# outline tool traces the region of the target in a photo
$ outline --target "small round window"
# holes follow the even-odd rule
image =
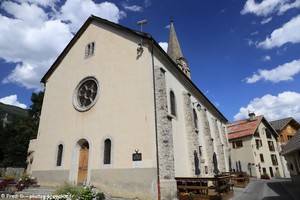
[[[80,82],[76,88],[75,93],[73,99],[73,103],[76,109],[80,111],[85,111],[90,109],[96,102],[98,96],[99,88],[98,81],[93,77],[87,77]]]

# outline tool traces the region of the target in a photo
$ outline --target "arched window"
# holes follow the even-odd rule
[[[91,56],[94,55],[95,46],[95,42],[90,42],[92,43],[88,43],[85,48],[85,56],[86,58]]]
[[[85,50],[85,57],[88,57],[89,56],[90,48],[91,48],[90,45],[91,44],[87,44]]]
[[[193,109],[193,115],[194,125],[195,129],[198,129],[198,119],[197,114],[195,109]]]
[[[56,166],[57,164],[57,166],[61,166],[62,164],[62,159],[63,149],[63,145],[61,144],[59,145],[58,145],[57,160]]]
[[[94,55],[94,53],[95,43],[93,41],[91,44],[91,48],[90,55]]]
[[[175,95],[173,91],[170,91],[170,95],[169,93],[170,99],[170,109],[171,115],[176,116],[176,102]]]
[[[104,161],[103,159],[104,164],[111,164],[111,141],[110,139],[106,139],[104,142]]]

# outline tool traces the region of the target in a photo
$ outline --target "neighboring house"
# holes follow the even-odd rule
[[[291,117],[287,118],[281,119],[278,120],[272,121],[270,123],[272,126],[277,132],[279,136],[278,141],[281,145],[283,145],[287,143],[295,134],[300,128],[300,124],[296,120]]]
[[[227,120],[223,115],[205,96],[190,79],[191,75],[187,60],[183,56],[176,34],[173,22],[170,26],[170,36],[167,54],[149,34],[133,30],[91,15],[54,63],[42,80],[45,86],[45,94],[42,109],[37,139],[31,141],[29,148],[30,158],[30,170],[33,176],[37,178],[40,185],[60,185],[67,181],[76,184],[92,184],[108,194],[124,198],[157,199],[167,200],[175,198],[177,194],[175,177],[191,177],[202,176],[213,176],[213,152],[217,154],[219,168],[222,173],[229,170],[228,160],[229,156],[228,142],[226,136],[226,126]]]
[[[292,178],[292,180],[300,184],[300,129],[282,148],[282,154],[285,158],[287,161],[287,163],[288,169]]]
[[[254,113],[250,113],[248,119],[236,121],[232,123],[227,126],[228,132],[228,138],[231,145],[231,158],[233,171],[242,171],[246,172],[251,176],[255,177],[260,178],[262,174],[268,174],[270,177],[283,176],[283,172],[282,165],[279,158],[279,153],[276,139],[278,137],[277,133],[263,116],[257,116],[256,117]]]
[[[279,136],[278,139],[279,147],[280,147],[279,151],[281,152],[282,148],[295,134],[300,128],[300,124],[294,119],[291,117],[287,118],[281,119],[278,120],[272,121],[270,123],[272,126],[277,132]],[[284,177],[290,177],[289,171],[288,168],[287,163],[283,156],[281,154],[280,158],[282,162],[284,171]]]

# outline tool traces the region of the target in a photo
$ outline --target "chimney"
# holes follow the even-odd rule
[[[248,117],[249,115],[249,121],[251,121],[255,120],[256,115],[255,114],[254,112],[249,112]]]

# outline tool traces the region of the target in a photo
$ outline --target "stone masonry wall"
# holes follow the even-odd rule
[[[199,112],[199,124],[200,122],[199,130],[199,134],[203,134],[204,141],[203,154],[206,155],[205,164],[207,167],[208,174],[205,174],[205,168],[201,166],[201,174],[207,176],[212,176],[213,174],[213,159],[212,161],[214,151],[213,140],[212,140],[210,128],[209,123],[207,116],[206,109],[201,109]]]
[[[229,158],[230,154],[229,149],[229,143],[226,136],[226,129],[225,127],[221,125],[221,134],[223,138],[224,144],[223,148],[224,150],[224,156],[225,160],[224,158],[225,166],[224,164],[225,168],[225,171],[229,171]]]
[[[155,76],[155,81],[156,109],[157,125],[158,147],[159,174],[160,180],[160,188],[161,200],[167,200],[176,198],[177,194],[177,188],[175,179],[174,152],[173,145],[172,124],[171,120],[168,116],[168,109],[167,92],[165,76],[165,71],[161,68],[156,65],[154,70]]]
[[[193,176],[196,176],[195,172],[195,168],[194,151],[196,151],[199,159],[199,168],[200,166],[199,147],[199,143],[198,136],[194,122],[193,113],[193,109],[190,94],[185,92],[183,93],[184,105],[184,112],[185,126],[187,135],[188,145],[188,154],[189,160],[191,164],[191,170],[190,174]]]
[[[218,167],[220,172],[224,172],[226,171],[225,166],[225,161],[223,145],[221,141],[219,127],[218,129],[217,119],[212,119],[215,133],[215,137],[214,140],[215,138],[216,148],[216,152],[215,150],[218,160]]]

